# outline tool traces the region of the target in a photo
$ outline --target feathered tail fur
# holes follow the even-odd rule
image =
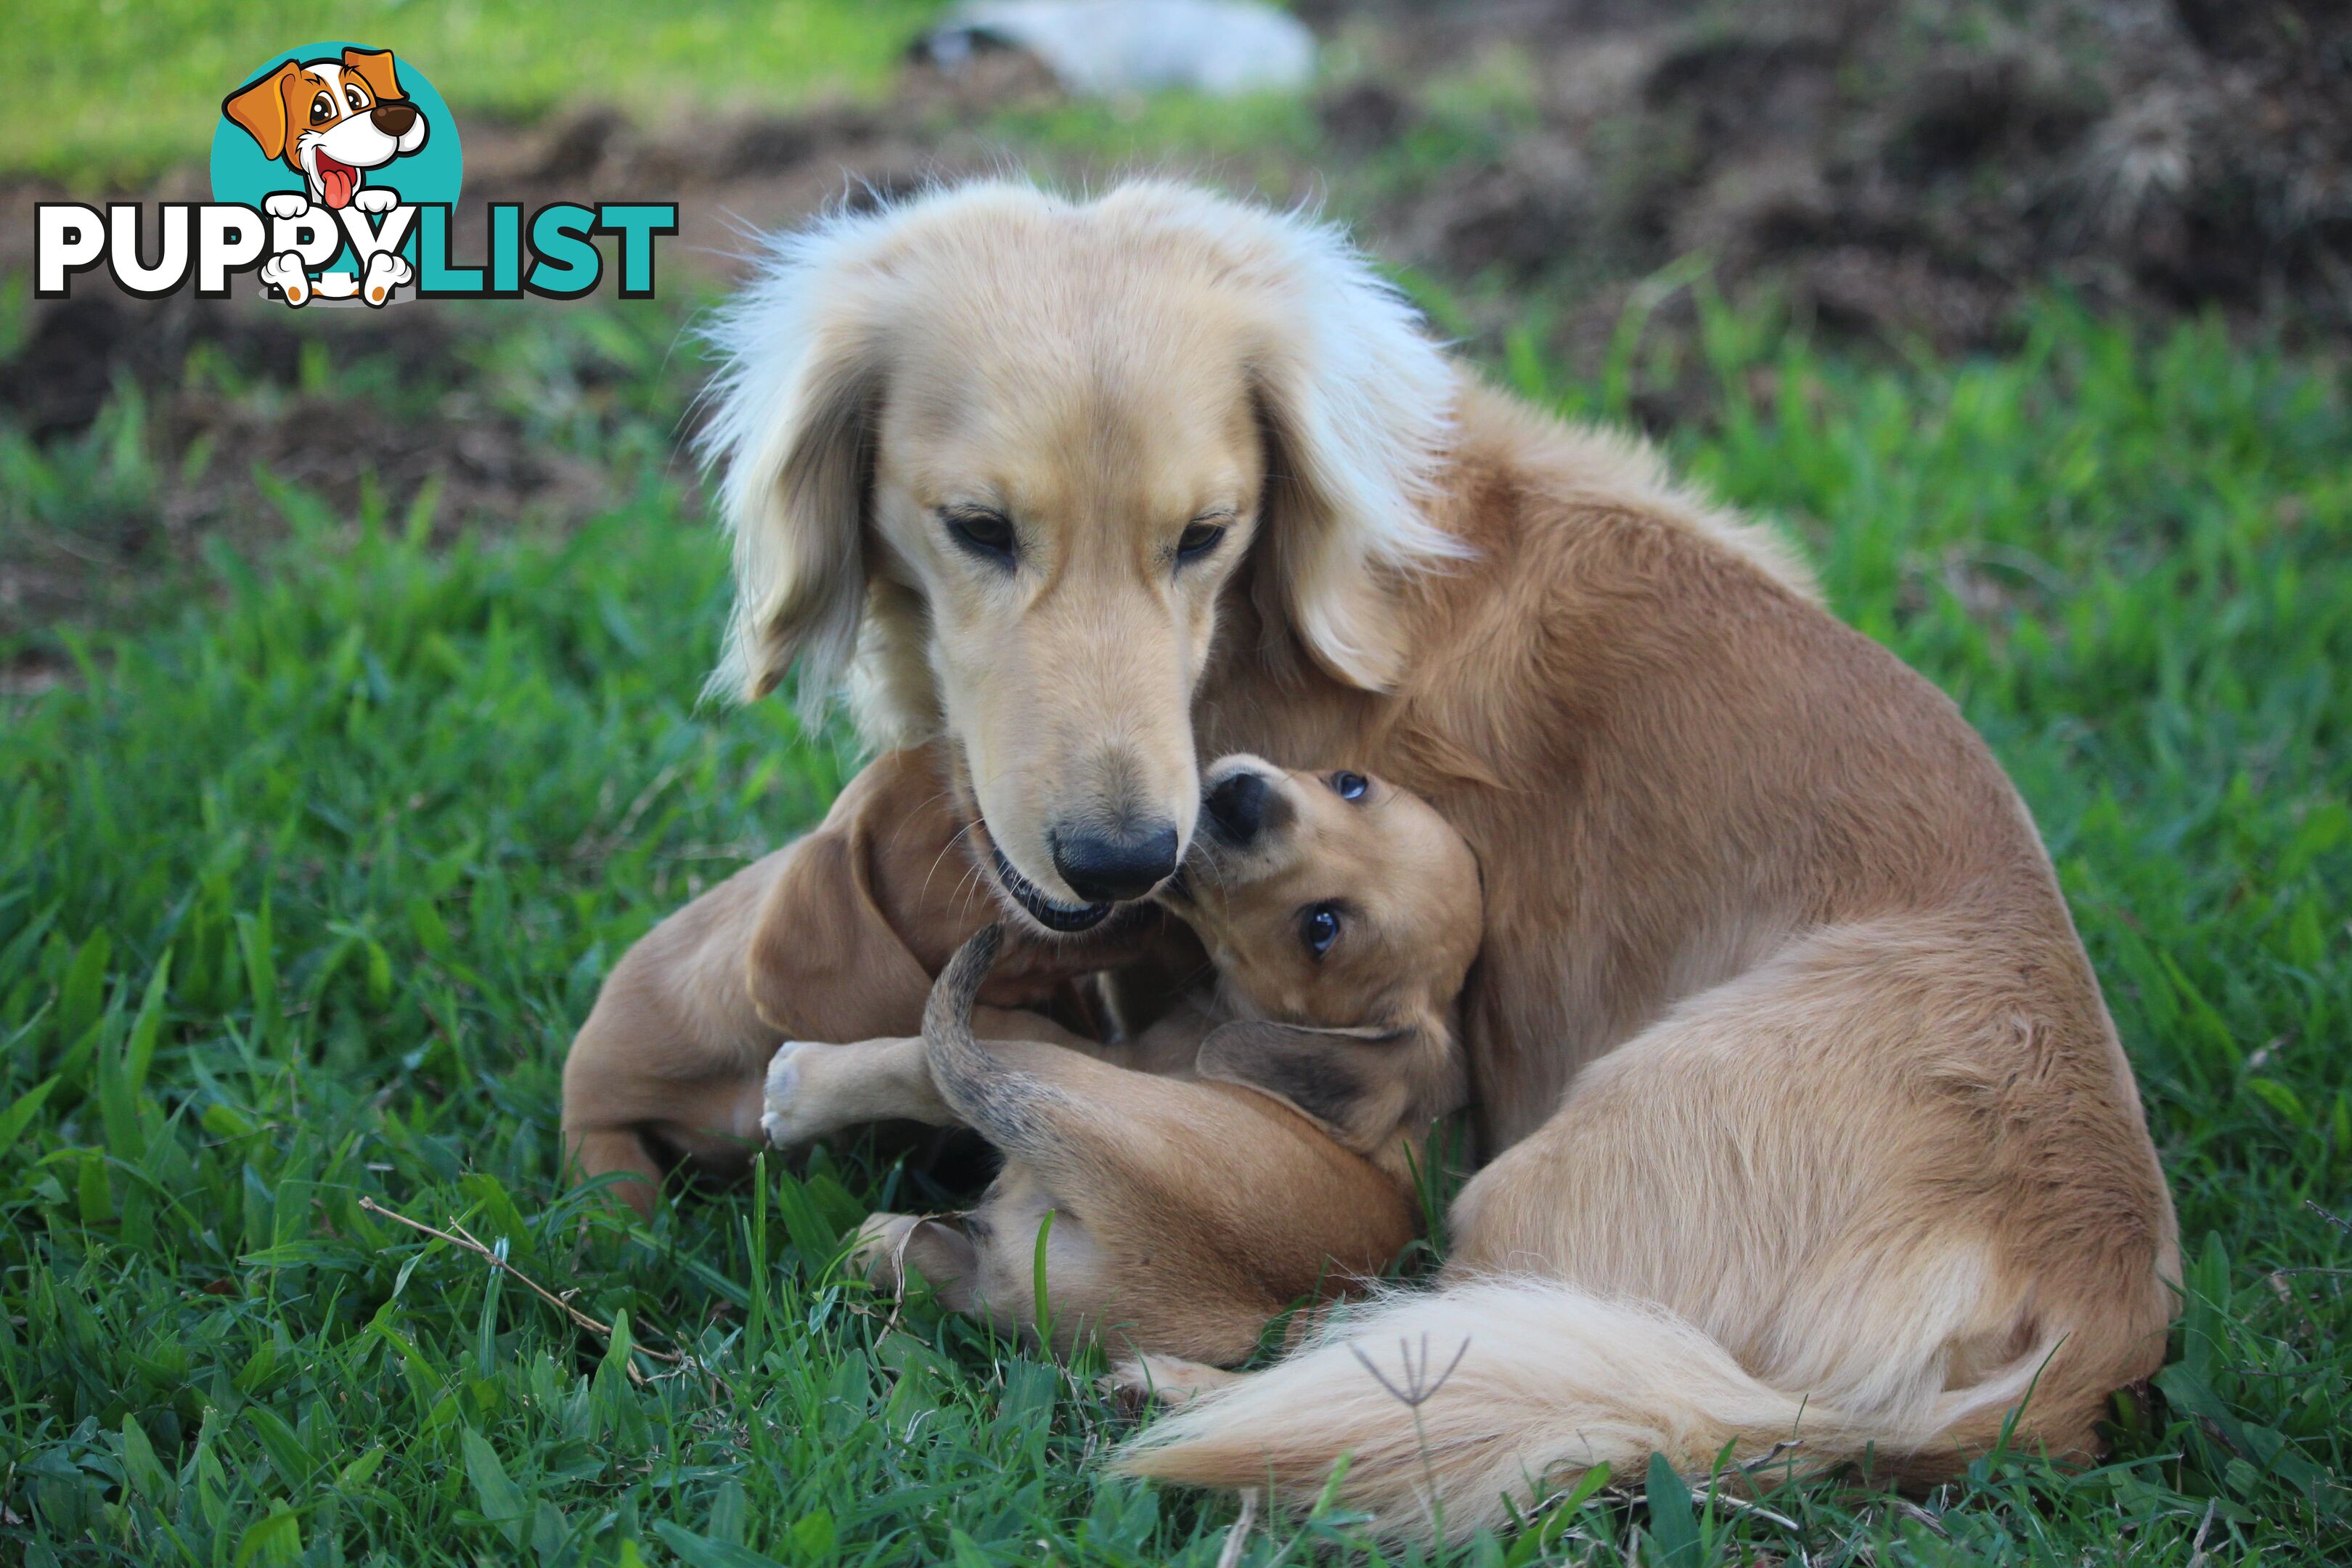
[[[1270,1487],[1298,1507],[1313,1501],[1341,1457],[1351,1457],[1339,1496],[1391,1534],[1439,1531],[1453,1540],[1508,1522],[1507,1501],[1522,1509],[1604,1461],[1622,1478],[1661,1453],[1682,1473],[1706,1474],[1727,1448],[1733,1463],[1761,1458],[1783,1443],[1800,1472],[1866,1458],[1901,1473],[1916,1459],[1943,1460],[1991,1447],[2015,1406],[2032,1393],[2053,1346],[2045,1344],[1970,1387],[1944,1392],[1908,1410],[1851,1410],[1774,1388],[1746,1373],[1722,1346],[1692,1324],[1652,1307],[1597,1298],[1557,1280],[1494,1277],[1429,1294],[1399,1295],[1290,1360],[1200,1395],[1130,1443],[1117,1463],[1127,1473],[1211,1488]]]

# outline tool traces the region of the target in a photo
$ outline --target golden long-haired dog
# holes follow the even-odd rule
[[[1863,1458],[1911,1478],[1951,1474],[2022,1400],[2019,1442],[2086,1456],[2106,1394],[2159,1364],[2177,1264],[2176,1224],[2127,1065],[2031,820],[2000,768],[1947,698],[1822,608],[1804,574],[1769,535],[1677,488],[1643,447],[1549,418],[1479,384],[1334,231],[1171,184],[1126,184],[1086,203],[988,183],[826,220],[785,239],[716,331],[728,358],[709,436],[736,543],[740,601],[722,681],[748,696],[771,689],[797,658],[806,700],[845,685],[870,737],[944,746],[1009,917],[1035,930],[1095,930],[1175,869],[1194,831],[1197,756],[1246,749],[1312,767],[1366,764],[1432,801],[1484,866],[1486,944],[1463,1009],[1475,1098],[1492,1160],[1459,1198],[1444,1287],[1385,1308],[1348,1339],[1234,1382],[1152,1428],[1122,1461],[1133,1470],[1212,1485],[1285,1484],[1302,1500],[1353,1449],[1340,1496],[1405,1529],[1435,1500],[1454,1533],[1504,1521],[1506,1497],[1657,1451],[1687,1470],[1795,1436],[1808,1466]],[[1417,1412],[1390,1398],[1357,1352],[1385,1370],[1422,1331],[1460,1367]]]

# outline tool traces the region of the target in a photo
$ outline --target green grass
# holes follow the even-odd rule
[[[616,954],[665,910],[816,816],[853,761],[772,703],[742,712],[696,708],[725,600],[722,550],[658,462],[629,461],[623,501],[583,527],[428,544],[422,514],[341,515],[280,490],[286,539],[255,563],[215,551],[204,589],[70,643],[73,669],[0,721],[0,1538],[28,1563],[1212,1563],[1231,1507],[1105,1480],[1094,1462],[1125,1427],[1077,1368],[1064,1371],[919,1303],[896,1311],[834,1268],[844,1228],[914,1179],[859,1150],[630,1226],[556,1182],[558,1068],[567,1039]],[[1690,1563],[1805,1551],[1812,1561],[2179,1563],[2339,1562],[2347,1549],[2347,1305],[2352,1200],[2352,811],[2351,409],[2340,374],[2190,328],[2153,342],[2052,306],[2009,359],[1888,368],[1819,353],[1764,316],[1706,306],[1697,366],[1660,363],[1630,331],[1601,379],[1571,385],[1517,336],[1495,373],[1569,411],[1607,416],[1662,375],[1712,389],[1676,447],[1689,472],[1787,522],[1821,564],[1836,607],[1953,691],[2020,781],[2042,826],[2142,1080],[2187,1237],[2193,1300],[2156,1395],[2121,1413],[2115,1460],[2084,1475],[2005,1454],[1919,1510],[1827,1483],[1775,1495],[1769,1513],[1692,1507],[1668,1477],[1580,1500],[1538,1533],[1468,1549],[1465,1564],[1573,1557]],[[645,356],[648,326],[583,313],[489,342],[475,363],[526,401],[574,354],[614,353],[643,370],[617,426],[557,417],[546,438],[584,451],[660,447],[689,377]],[[80,446],[12,445],[0,498],[8,528],[62,530],[156,460],[121,421]],[[1244,1562],[1379,1561],[1329,1510],[1254,1538]],[[626,1338],[588,1332],[475,1256],[390,1222],[366,1202],[471,1234]],[[692,1373],[632,1346],[692,1352]]]
[[[63,0],[33,0],[11,10],[7,47],[0,50],[0,174],[29,173],[86,184],[137,180],[207,154],[223,98],[271,55],[317,41],[343,37],[391,50],[423,72],[457,110],[520,118],[580,100],[709,113],[747,106],[777,107],[815,93],[871,93],[881,89],[904,46],[940,7],[939,0],[723,0],[681,7],[626,4],[626,0],[570,0],[560,5],[508,0],[467,4],[367,0],[326,10],[280,0],[151,0],[110,16]]]

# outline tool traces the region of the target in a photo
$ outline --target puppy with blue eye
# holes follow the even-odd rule
[[[1041,1227],[1049,1317],[1057,1348],[1095,1333],[1125,1349],[1232,1366],[1252,1353],[1269,1321],[1303,1298],[1330,1294],[1381,1271],[1417,1232],[1413,1172],[1427,1128],[1466,1100],[1456,1001],[1481,940],[1480,872],[1465,843],[1419,797],[1355,772],[1304,774],[1237,754],[1205,771],[1201,830],[1181,872],[1157,897],[1199,934],[1213,963],[1175,1010],[1132,1040],[1110,1045],[975,1039],[970,1017],[1000,941],[991,926],[959,950],[930,994],[921,1037],[848,1045],[787,1043],[771,1067],[765,1129],[776,1143],[799,1143],[882,1115],[974,1127],[1002,1152],[1005,1166],[976,1210],[956,1216],[875,1214],[865,1224],[856,1258],[873,1280],[894,1290],[919,1272],[948,1304],[1017,1333],[1034,1330]]]

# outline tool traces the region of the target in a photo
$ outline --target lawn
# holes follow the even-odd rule
[[[422,70],[460,114],[520,119],[588,100],[648,110],[719,111],[789,103],[813,93],[869,95],[882,88],[905,39],[940,0],[718,0],[685,8],[631,5],[625,0],[568,0],[561,6],[510,0],[448,6],[373,0],[320,10],[277,0],[142,0],[134,26],[95,19],[87,7],[38,0],[12,14],[8,49],[0,52],[0,173],[132,181],[206,155],[222,99],[270,57],[308,44],[347,39],[387,49]]]
[[[29,1563],[1217,1563],[1234,1506],[1106,1479],[1097,1460],[1131,1424],[1094,1391],[1095,1360],[1063,1368],[930,1307],[877,1300],[836,1267],[844,1230],[871,1207],[937,1201],[921,1176],[852,1145],[635,1224],[558,1183],[558,1072],[567,1041],[617,954],[667,910],[814,819],[858,759],[846,735],[803,733],[781,700],[740,710],[698,704],[726,605],[724,551],[672,449],[699,370],[678,338],[684,299],[654,306],[451,310],[448,351],[427,363],[370,336],[322,332],[292,377],[200,352],[170,384],[124,384],[88,431],[37,442],[0,416],[0,561],[100,560],[215,459],[167,438],[169,397],[270,410],[333,387],[396,418],[491,425],[595,481],[578,516],[534,521],[366,484],[341,500],[258,472],[253,518],[165,570],[119,571],[70,617],[0,635],[0,1553]],[[1418,278],[1412,284],[1493,377],[1572,416],[1625,420],[1671,401],[1679,465],[1727,499],[1778,518],[1819,565],[1835,608],[1952,692],[2011,770],[2039,819],[2136,1067],[2180,1210],[2189,1273],[2182,1322],[2156,1389],[2118,1403],[2111,1462],[2072,1474],[2011,1452],[1923,1500],[1820,1481],[1741,1507],[1637,1476],[1549,1509],[1538,1529],[1439,1558],[1373,1552],[1339,1510],[1251,1532],[1240,1562],[2326,1563],[2352,1555],[2352,391],[2340,359],[2199,323],[2138,326],[2044,297],[2001,351],[1952,360],[1817,340],[1759,297],[1727,305],[1700,281],[1688,331],[1644,331],[1643,292],[1602,362],[1574,369],[1548,344],[1548,300]],[[1076,112],[1028,126],[1041,147],[1119,135]]]

